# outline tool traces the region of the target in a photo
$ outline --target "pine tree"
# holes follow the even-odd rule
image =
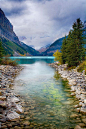
[[[66,41],[66,37],[63,41],[62,48],[62,57],[63,63],[67,62],[69,67],[72,66],[77,66],[85,57],[85,51],[84,46],[85,42],[83,34],[84,29],[83,31],[83,25],[80,19],[77,19],[75,23],[74,21],[73,27],[72,25],[73,30],[70,30],[67,40]]]
[[[66,53],[67,51],[67,55],[66,59],[69,67],[72,66],[77,66],[79,62],[78,59],[79,61],[78,57],[79,55],[78,56],[79,52],[77,46],[77,44],[75,42],[76,42],[78,43],[78,42],[77,38],[76,41],[74,41],[76,40],[72,38],[74,37],[71,36],[73,36],[71,32],[68,36],[67,43],[67,48]]]
[[[83,26],[84,28],[82,21],[79,19],[81,18],[77,19],[75,23],[74,23],[72,27],[73,27],[73,36],[75,40],[75,44],[76,43],[78,48],[77,48],[79,52],[78,54],[79,62],[81,62],[85,57],[85,53],[84,55],[85,51],[84,46],[85,42],[84,38],[85,40],[85,36],[83,34],[84,31]],[[76,39],[77,39],[77,40],[76,41]]]
[[[62,61],[64,65],[66,63],[67,51],[66,52],[67,45],[67,39],[65,35],[65,39],[63,39],[62,48],[61,46],[62,57]]]

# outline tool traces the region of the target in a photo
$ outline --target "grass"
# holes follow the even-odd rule
[[[1,62],[2,65],[6,65],[17,66],[18,64],[16,60],[12,60],[7,56],[3,58]]]
[[[83,72],[81,71],[85,70],[85,76],[86,74],[86,60],[84,61],[78,66],[77,71],[79,72]]]

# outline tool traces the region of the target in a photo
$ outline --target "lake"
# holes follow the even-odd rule
[[[24,66],[24,68],[16,78],[15,80],[14,91],[21,96],[22,96],[22,105],[24,106],[25,110],[23,114],[21,114],[23,117],[22,122],[23,120],[23,124],[25,121],[29,121],[31,127],[37,129],[41,128],[46,129],[67,129],[74,128],[77,123],[79,122],[80,118],[79,113],[75,112],[74,105],[78,104],[77,103],[77,100],[73,97],[70,94],[70,88],[67,83],[67,81],[62,80],[62,79],[55,70],[55,69],[49,66],[48,63],[53,63],[54,61],[54,57],[11,57],[11,59],[18,59],[18,63],[22,66]],[[75,117],[74,115],[75,113]],[[77,119],[76,117],[77,115]]]

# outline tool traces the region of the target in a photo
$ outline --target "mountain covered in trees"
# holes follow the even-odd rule
[[[28,55],[33,56],[34,56],[39,54],[40,53],[31,47],[25,44],[20,42],[18,36],[16,36],[15,32],[13,30],[13,26],[10,22],[6,17],[3,11],[0,9],[0,38],[2,41],[2,45],[5,51],[5,54],[8,54],[12,56],[19,56],[23,55],[30,56]]]

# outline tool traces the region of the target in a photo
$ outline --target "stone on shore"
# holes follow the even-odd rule
[[[18,105],[17,103],[16,107],[16,111],[19,115],[20,114],[24,112],[24,110],[21,105]]]
[[[0,114],[3,114],[1,115],[0,116],[0,128],[7,128],[5,129],[12,127],[12,125],[10,126],[6,126],[10,123],[7,121],[15,121],[20,118],[20,115],[17,113],[21,113],[23,112],[22,105],[21,107],[19,103],[20,101],[19,99],[17,95],[17,98],[15,93],[13,93],[13,88],[9,86],[12,86],[13,84],[14,79],[19,72],[20,71],[22,70],[22,67],[18,66],[2,65],[0,65]]]
[[[10,112],[12,113],[8,113],[6,118],[8,119],[6,120],[12,121],[16,121],[14,120],[20,119],[20,115],[19,114],[15,112]]]
[[[70,85],[73,86],[71,85],[75,86],[77,84],[75,79],[71,79],[70,81],[69,79],[69,85]]]
[[[0,101],[0,107],[6,108],[7,107],[6,102],[7,101]]]
[[[0,96],[0,100],[4,101],[5,99],[6,101],[6,96]]]
[[[86,99],[84,99],[84,103],[86,106]]]
[[[11,100],[11,102],[17,103],[21,101],[16,97],[12,97]]]

